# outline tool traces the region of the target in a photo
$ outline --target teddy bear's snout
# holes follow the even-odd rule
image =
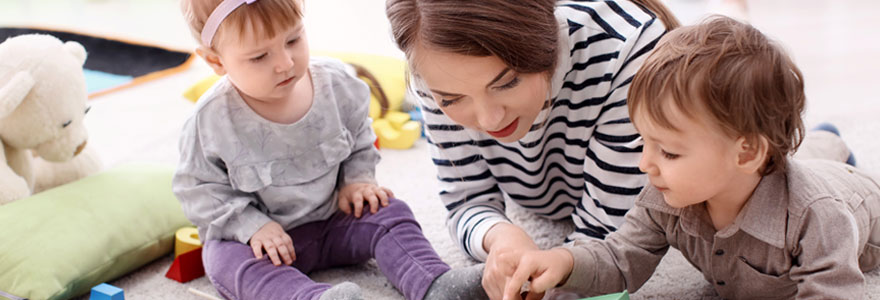
[[[87,141],[85,141],[77,147],[75,151],[74,156],[75,156],[82,152],[85,147],[87,143]]]

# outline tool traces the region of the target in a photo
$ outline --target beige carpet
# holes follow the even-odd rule
[[[423,140],[414,148],[406,151],[382,150],[383,160],[378,167],[379,181],[389,187],[411,206],[426,235],[442,258],[453,267],[467,266],[474,263],[466,258],[449,237],[444,224],[445,210],[436,195],[436,186],[433,179],[433,167],[427,157],[427,148]],[[631,299],[717,299],[709,283],[705,281],[700,273],[686,262],[678,251],[670,250],[651,279],[636,293],[632,295]],[[191,288],[217,295],[210,283],[205,277],[184,284],[165,278],[164,274],[172,262],[172,254],[156,261],[138,271],[111,283],[124,289],[127,299],[205,299],[187,291]],[[403,299],[378,270],[374,262],[363,265],[314,273],[313,280],[332,283],[350,281],[359,284],[365,291],[366,299]],[[565,232],[571,231],[572,225],[564,222],[553,222],[531,216],[514,205],[508,209],[512,217],[526,228],[538,241],[540,246],[547,247],[561,243]],[[880,299],[880,272],[875,271],[868,275],[869,299]],[[874,128],[880,129],[880,122],[875,122]]]

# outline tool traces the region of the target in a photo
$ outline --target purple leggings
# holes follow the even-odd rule
[[[287,231],[293,241],[297,259],[292,266],[274,266],[265,254],[262,259],[256,259],[250,246],[236,241],[206,241],[203,250],[203,259],[207,276],[224,298],[237,300],[280,299],[317,299],[331,285],[312,281],[306,274],[317,270],[362,263],[374,257],[380,270],[396,288],[402,292],[407,299],[422,299],[434,279],[451,268],[442,261],[424,236],[409,207],[400,200],[390,199],[389,206],[380,208],[376,214],[370,214],[367,208],[360,219],[338,212],[327,220],[308,223]]]

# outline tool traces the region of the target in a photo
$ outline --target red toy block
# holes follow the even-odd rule
[[[165,275],[166,277],[177,281],[183,283],[187,282],[205,275],[203,263],[201,257],[201,252],[202,248],[201,247],[182,254],[175,258],[170,268]]]

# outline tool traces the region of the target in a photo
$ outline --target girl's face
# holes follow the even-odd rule
[[[511,142],[519,140],[526,135],[543,107],[548,95],[549,84],[546,75],[542,73],[523,74],[515,72],[495,56],[479,57],[432,50],[420,46],[416,52],[415,73],[425,82],[438,106],[453,121],[465,127],[487,133],[502,142]]]
[[[297,83],[309,81],[301,81],[308,69],[309,59],[309,53],[306,35],[302,22],[295,26],[279,32],[272,38],[266,38],[254,33],[253,28],[241,34],[234,33],[224,34],[217,44],[217,51],[219,55],[219,70],[215,69],[220,75],[227,74],[229,79],[236,87],[246,100],[270,103],[289,100]]]

